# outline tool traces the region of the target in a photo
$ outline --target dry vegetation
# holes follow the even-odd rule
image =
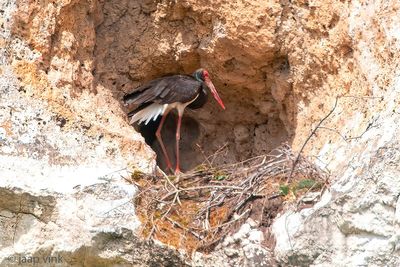
[[[139,187],[140,193],[136,196],[135,201],[138,215],[143,224],[142,233],[144,237],[157,239],[166,244],[192,252],[196,250],[207,251],[212,248],[227,234],[237,229],[243,221],[251,216],[260,226],[268,227],[285,202],[301,201],[301,196],[311,191],[320,191],[326,188],[326,182],[327,174],[313,165],[303,157],[295,157],[287,144],[266,155],[258,156],[236,164],[213,167],[209,159],[190,173],[182,174],[179,179],[175,176],[166,176],[161,170],[157,176],[146,175],[140,172],[133,172],[130,181]],[[275,207],[271,209],[271,202],[278,200],[279,208]]]

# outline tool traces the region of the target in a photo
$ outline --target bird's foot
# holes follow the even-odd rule
[[[175,170],[175,174],[176,178],[175,181],[178,182],[179,182],[180,178],[183,173],[181,171],[179,167],[178,166]]]
[[[182,173],[179,167],[178,166],[175,170],[174,174],[177,176],[180,176]]]

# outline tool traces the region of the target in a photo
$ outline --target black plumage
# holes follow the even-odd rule
[[[176,133],[176,166],[175,173],[180,173],[179,160],[179,147],[181,120],[185,107],[193,109],[201,108],[207,102],[207,91],[209,90],[222,108],[226,109],[210,79],[208,71],[204,69],[198,69],[191,75],[175,75],[158,78],[151,81],[135,89],[130,93],[124,96],[123,100],[125,105],[134,104],[137,108],[128,113],[132,123],[138,122],[140,125],[143,121],[145,125],[149,125],[149,127],[143,129],[149,131],[151,137],[154,133],[159,142],[165,158],[168,168],[172,170],[171,163],[161,137],[161,130],[168,114],[174,107],[178,112],[178,119]],[[152,142],[154,138],[147,138],[147,142]],[[158,118],[162,115],[161,119]]]
[[[153,80],[137,88],[129,94],[125,95],[123,101],[127,104],[131,104],[140,105],[148,103],[169,104],[178,102],[181,103],[186,103],[191,101],[202,92],[203,94],[208,95],[204,88],[205,84],[197,80],[193,76],[185,75],[172,75],[174,76],[163,77]],[[205,104],[204,98],[203,100]]]

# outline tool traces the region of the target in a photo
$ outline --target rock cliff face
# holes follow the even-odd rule
[[[329,169],[332,174],[332,186],[330,192],[325,194],[324,199],[312,209],[296,213],[287,213],[275,222],[274,229],[277,240],[274,256],[289,265],[342,266],[398,266],[400,257],[399,246],[399,190],[400,186],[399,171],[399,114],[399,92],[400,78],[399,73],[400,33],[396,26],[400,23],[399,4],[394,1],[381,1],[365,2],[353,1],[341,9],[340,17],[344,17],[348,24],[346,28],[349,50],[345,56],[347,63],[342,64],[334,80],[328,79],[331,83],[329,92],[337,94],[339,88],[350,97],[340,99],[328,127],[332,131],[340,133],[342,137],[335,133],[337,139],[326,140],[326,132],[320,132],[315,139],[315,148],[321,165]],[[324,147],[318,146],[321,140]]]
[[[268,152],[283,142],[289,142],[295,150],[300,150],[311,131],[332,109],[337,98],[337,106],[302,151],[331,173],[331,189],[314,208],[283,214],[273,226],[276,239],[275,258],[279,264],[296,266],[379,265],[399,265],[399,197],[400,191],[399,168],[399,60],[400,56],[399,5],[396,1],[215,1],[82,0],[40,1],[7,0],[0,3],[0,62],[0,177],[0,223],[9,225],[1,232],[0,261],[8,256],[47,251],[70,253],[70,261],[83,255],[73,252],[104,242],[102,229],[110,227],[108,232],[131,235],[138,225],[134,214],[119,214],[126,223],[111,225],[108,221],[99,220],[101,211],[95,209],[88,225],[79,227],[79,207],[94,208],[87,204],[77,207],[74,199],[103,196],[102,187],[121,183],[116,174],[126,175],[126,170],[138,169],[147,172],[154,171],[157,146],[153,146],[155,153],[144,143],[144,139],[128,123],[120,99],[124,93],[150,79],[170,73],[190,73],[201,66],[207,68],[228,110],[221,112],[212,98],[202,110],[187,113],[182,128],[182,156],[184,168],[188,169],[203,161],[204,157],[221,150],[213,163],[233,162]],[[83,239],[65,237],[52,244],[44,242],[28,248],[27,240],[37,231],[43,231],[50,236],[60,228],[50,228],[49,224],[70,226],[67,232],[73,235],[83,227],[93,228]],[[137,258],[127,257],[131,250],[126,247],[111,257],[128,262],[141,262]],[[119,193],[100,197],[105,199],[116,195],[120,202],[134,193],[134,188],[121,187]],[[108,257],[104,252],[118,248],[105,246],[98,250],[90,250],[95,260]],[[164,260],[184,264],[175,254],[159,250]],[[172,119],[163,133],[167,137],[174,133]],[[72,207],[67,217],[59,216],[67,205]],[[75,247],[61,246],[62,242],[75,243]]]

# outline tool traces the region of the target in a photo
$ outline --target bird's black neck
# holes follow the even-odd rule
[[[196,109],[200,108],[206,104],[208,98],[207,91],[208,88],[207,87],[203,82],[199,91],[199,94],[195,101],[194,101],[190,104],[187,106],[191,109]]]

